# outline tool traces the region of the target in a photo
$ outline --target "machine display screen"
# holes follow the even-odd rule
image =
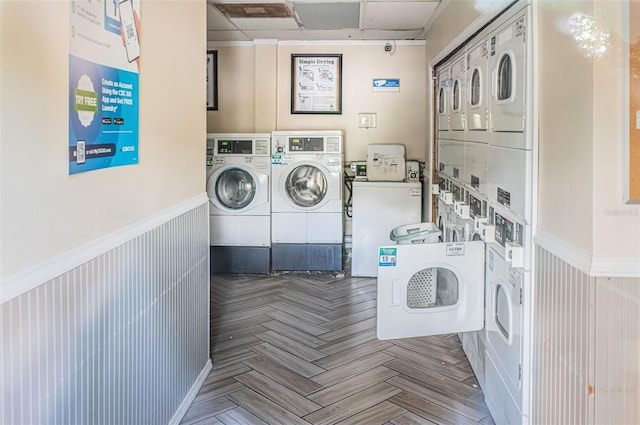
[[[513,242],[514,240],[514,224],[510,221],[500,215],[496,213],[495,216],[495,238],[497,242],[504,246],[506,241]]]
[[[324,137],[290,137],[289,140],[289,152],[322,152],[324,149]]]
[[[248,154],[252,154],[252,140],[218,140],[218,154],[242,154],[246,155]]]
[[[483,215],[482,212],[482,202],[478,199],[473,196],[469,196],[470,214],[471,217],[480,217]]]

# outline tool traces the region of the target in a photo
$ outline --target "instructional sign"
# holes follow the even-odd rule
[[[139,32],[140,22],[138,0],[108,0],[99,2],[88,0],[72,0],[70,4],[69,58],[69,175],[104,168],[138,163],[139,105],[139,76],[138,65],[140,57]]]
[[[379,267],[395,267],[397,262],[397,248],[379,247]]]
[[[373,79],[373,84],[372,84],[374,92],[400,92],[400,79]]]

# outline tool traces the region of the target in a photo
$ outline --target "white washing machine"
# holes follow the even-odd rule
[[[272,202],[271,231],[272,252],[271,265],[273,270],[316,270],[333,271],[342,270],[343,236],[343,131],[275,131],[271,133],[272,149],[271,163],[272,177]]]
[[[490,107],[490,129],[492,133],[490,143],[500,146],[522,149],[532,149],[532,140],[525,131],[530,124],[530,109],[527,103],[532,101],[532,80],[531,76],[532,60],[532,15],[530,10],[531,6],[527,4],[523,9],[508,12],[497,20],[497,29],[492,32],[490,39],[490,56],[489,65],[492,75],[492,91]]]
[[[490,85],[489,70],[489,36],[483,33],[467,48],[467,88],[466,117],[467,131],[466,140],[469,141],[488,143],[489,89]]]
[[[524,334],[525,313],[524,306],[525,286],[530,286],[530,272],[526,267],[523,239],[528,235],[527,226],[517,221],[497,205],[494,213],[495,233],[495,242],[487,245],[485,303],[485,339],[487,354],[485,364],[485,399],[496,423],[521,423],[523,414],[528,415],[528,394],[526,390],[529,386],[529,360],[525,355]]]
[[[451,59],[451,81],[449,117],[450,138],[456,140],[465,140],[466,136],[466,112],[467,92],[466,69],[466,58],[464,50]]]
[[[380,340],[482,330],[484,319],[484,243],[480,241],[474,242],[452,242],[389,246],[380,247],[378,257],[377,336]]]
[[[207,135],[207,191],[210,202],[210,226],[211,270],[215,273],[269,273],[271,236],[270,213],[271,209],[270,196],[270,134],[250,134],[238,133],[216,134],[212,133]]]

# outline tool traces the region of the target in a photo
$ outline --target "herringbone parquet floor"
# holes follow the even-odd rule
[[[285,274],[269,276],[241,275],[215,275],[211,279],[212,309],[211,332],[213,368],[184,418],[182,424],[254,424],[259,425],[318,424],[404,425],[423,424],[493,424],[474,376],[456,335],[385,341],[376,339],[376,280],[367,278],[338,279],[328,274]]]

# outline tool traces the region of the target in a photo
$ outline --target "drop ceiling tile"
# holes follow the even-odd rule
[[[216,30],[235,30],[236,28],[218,9],[214,7],[209,5],[207,8],[207,29]]]
[[[299,30],[285,30],[281,31],[275,30],[268,30],[264,31],[254,30],[247,30],[242,32],[248,37],[254,40],[266,39],[289,40],[304,40],[303,33]]]
[[[365,6],[363,21],[363,29],[387,29],[391,30],[402,29],[422,29],[439,4],[435,2],[388,1],[383,2],[367,2]]]
[[[360,8],[360,3],[298,3],[293,5],[294,11],[304,29],[319,30],[331,30],[354,29],[359,28]]]
[[[361,36],[361,32],[357,29],[343,30],[309,30],[305,29],[301,31],[305,40],[312,40],[316,41],[327,40],[360,40]]]
[[[242,33],[240,30],[231,31],[213,31],[209,30],[211,31],[207,31],[207,41],[249,41],[252,39]]]
[[[241,30],[295,30],[300,29],[294,18],[233,18],[229,20]]]

